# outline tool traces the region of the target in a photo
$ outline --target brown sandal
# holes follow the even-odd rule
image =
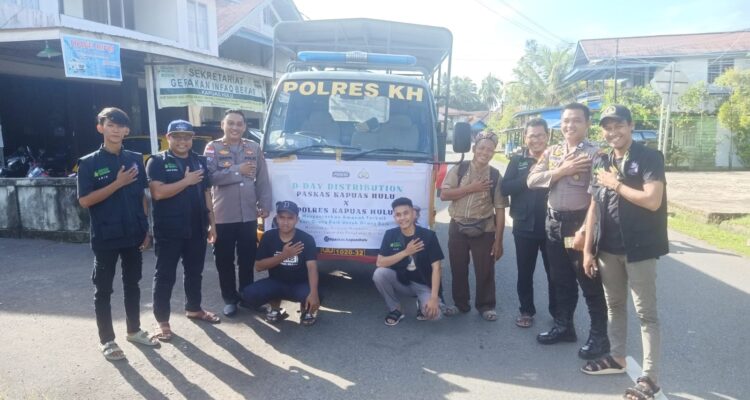
[[[153,336],[160,341],[165,342],[171,341],[174,335],[171,329],[169,322],[158,322],[157,333]]]
[[[630,388],[626,389],[625,393],[623,396],[624,399],[647,400],[651,400],[661,393],[661,388],[654,383],[647,375],[637,378],[636,385]]]
[[[525,328],[529,328],[533,325],[534,317],[530,315],[526,314],[520,314],[516,319],[515,323],[518,327]]]
[[[193,320],[197,320],[207,322],[213,324],[220,323],[220,318],[215,314],[208,311],[202,310],[197,312],[186,312],[186,317]]]

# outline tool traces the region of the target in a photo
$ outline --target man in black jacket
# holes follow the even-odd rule
[[[150,158],[147,164],[147,171],[154,208],[154,231],[156,243],[155,248],[157,259],[155,270],[153,293],[153,313],[159,325],[158,340],[169,341],[173,336],[169,322],[171,293],[176,279],[176,269],[181,258],[184,269],[185,312],[188,318],[201,320],[211,323],[217,323],[221,320],[214,314],[201,308],[201,287],[207,241],[213,243],[216,237],[216,229],[212,213],[210,209],[211,201],[210,189],[205,158],[192,151],[193,127],[188,121],[176,120],[169,124],[167,134],[169,149]]]
[[[142,252],[150,246],[151,238],[148,232],[148,203],[144,194],[147,183],[141,154],[125,150],[122,145],[123,140],[129,133],[130,120],[126,113],[116,107],[107,107],[98,114],[96,128],[103,138],[103,144],[98,150],[80,159],[77,180],[79,205],[89,210],[91,225],[91,245],[95,258],[92,280],[95,286],[94,306],[102,353],[107,360],[113,361],[125,359],[125,354],[115,341],[110,303],[117,261],[121,260],[123,286],[128,341],[154,347],[159,343],[140,327],[140,291],[139,284],[142,273]]]
[[[548,136],[548,127],[545,119],[535,118],[527,122],[525,129],[524,140],[526,147],[521,155],[512,157],[506,171],[505,176],[501,183],[501,192],[511,197],[510,215],[513,219],[513,228],[518,274],[517,289],[520,305],[520,313],[516,319],[516,325],[523,328],[531,327],[536,310],[534,304],[533,279],[538,253],[541,252],[543,263],[548,279],[548,310],[554,318],[554,293],[549,277],[549,266],[546,248],[545,220],[546,216],[548,189],[530,190],[526,182],[530,170],[542,155],[547,146]]]
[[[593,164],[594,175],[589,190],[593,198],[588,212],[583,264],[586,274],[593,277],[600,271],[606,297],[609,317],[609,337],[611,344],[611,355],[588,363],[582,368],[582,372],[593,375],[624,373],[626,364],[627,304],[629,286],[640,322],[643,350],[643,373],[635,386],[626,390],[625,399],[652,399],[660,390],[657,381],[660,347],[660,333],[656,297],[656,265],[658,257],[668,254],[666,181],[663,154],[632,141],[633,120],[630,112],[625,106],[613,105],[604,110],[600,122],[605,138],[612,148],[608,153],[600,155]]]

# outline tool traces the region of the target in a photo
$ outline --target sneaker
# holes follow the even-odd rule
[[[229,303],[231,304],[226,304],[223,309],[223,314],[228,317],[232,317],[236,315],[238,310],[237,305],[233,303]]]
[[[266,321],[270,323],[276,323],[282,321],[290,316],[289,315],[283,308],[278,308],[280,309],[269,309],[271,310],[266,313]]]

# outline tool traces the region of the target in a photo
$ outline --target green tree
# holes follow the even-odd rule
[[[658,129],[659,123],[659,116],[661,104],[661,96],[649,86],[642,86],[622,89],[618,90],[618,96],[617,103],[625,106],[630,109],[636,129]],[[614,89],[611,85],[605,90],[604,101],[605,105],[614,104]]]
[[[737,154],[744,166],[750,166],[750,70],[738,71],[733,69],[729,69],[716,79],[715,83],[719,86],[727,88],[731,91],[731,95],[723,102],[719,108],[718,116],[720,123],[732,132],[733,143]]]
[[[533,40],[526,41],[525,52],[513,70],[517,84],[521,86],[514,93],[515,98],[509,98],[510,103],[523,106],[527,109],[559,105],[574,100],[578,89],[578,84],[562,83],[567,73],[572,59],[571,47],[566,47],[555,50],[539,44]]]
[[[482,104],[486,107],[487,111],[491,111],[500,104],[502,97],[503,85],[502,81],[494,76],[490,73],[482,80],[478,95]]]
[[[450,107],[462,110],[472,111],[481,110],[482,106],[477,90],[477,85],[468,77],[460,77],[456,76],[451,79]]]

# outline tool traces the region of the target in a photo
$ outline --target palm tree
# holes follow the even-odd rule
[[[451,97],[450,101],[451,107],[463,110],[475,110],[482,106],[477,92],[477,85],[468,77],[459,77],[457,76],[452,78],[451,83]]]
[[[517,84],[521,86],[514,88],[514,95],[522,98],[514,98],[512,103],[531,108],[558,105],[574,99],[578,89],[577,84],[566,84],[562,82],[568,70],[572,55],[570,47],[553,50],[545,46],[538,45],[535,41],[531,40],[526,43],[525,53],[513,71],[517,79]]]
[[[482,80],[478,95],[482,103],[487,109],[487,111],[492,111],[496,106],[500,104],[502,98],[503,82],[490,73]]]

